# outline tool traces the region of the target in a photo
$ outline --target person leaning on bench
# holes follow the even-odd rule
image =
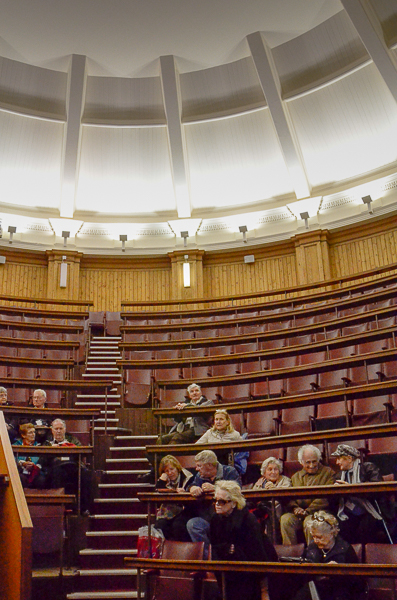
[[[156,445],[182,444],[195,443],[210,427],[209,418],[205,416],[190,416],[185,418],[179,415],[173,418],[176,421],[169,433],[157,438]],[[210,400],[203,396],[199,385],[193,383],[186,388],[191,401],[178,403],[173,407],[182,413],[184,409],[191,409],[192,407],[207,406],[214,405],[213,400]],[[138,480],[146,482],[154,482],[154,469],[152,465],[151,471],[138,476]]]
[[[392,522],[395,516],[394,506],[384,495],[378,499],[369,500],[364,497],[340,497],[337,515],[342,537],[351,543],[370,543],[383,540],[378,540],[384,526],[388,539],[390,536],[385,518]],[[341,469],[336,476],[335,485],[356,484],[383,481],[378,468],[373,462],[361,462],[359,450],[347,444],[338,444],[336,451],[331,454],[336,457],[336,462]]]

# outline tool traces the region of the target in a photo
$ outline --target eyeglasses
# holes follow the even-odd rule
[[[231,500],[217,499],[215,498],[212,500],[213,504],[217,504],[221,506],[227,505],[226,504],[231,502]]]
[[[324,522],[331,526],[332,527],[334,527],[335,524],[325,517],[316,513],[315,513],[312,518],[312,520],[317,522],[320,523]]]

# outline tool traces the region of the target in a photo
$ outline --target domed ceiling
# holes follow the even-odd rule
[[[4,233],[0,244],[39,250],[62,246],[88,253],[162,253],[186,247],[210,250],[270,242],[310,229],[338,227],[397,212],[397,0],[93,0],[58,2],[51,0],[0,0],[0,213]]]

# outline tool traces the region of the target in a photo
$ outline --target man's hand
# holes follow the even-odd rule
[[[295,507],[293,510],[294,515],[300,517],[304,517],[308,515],[307,511],[300,507]]]
[[[190,494],[196,497],[198,497],[202,495],[203,493],[203,491],[201,487],[197,486],[192,486],[189,491],[190,491]]]
[[[174,408],[175,408],[179,410],[181,410],[185,408],[186,404],[184,403],[179,403],[174,406]]]
[[[215,486],[212,484],[208,482],[204,482],[202,485],[201,489],[205,492],[211,492],[215,490]]]

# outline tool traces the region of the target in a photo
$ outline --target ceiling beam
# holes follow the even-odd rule
[[[281,93],[281,85],[277,74],[272,55],[260,32],[255,32],[247,36],[247,40],[257,73],[275,129],[296,196],[299,199],[310,196],[311,192],[299,146],[288,110],[282,100]]]
[[[165,111],[167,122],[171,164],[178,217],[181,218],[191,218],[191,206],[189,189],[187,175],[184,134],[181,122],[182,106],[180,95],[179,76],[173,56],[169,55],[160,57],[161,79]]]
[[[61,187],[60,217],[73,218],[78,177],[78,168],[80,156],[81,132],[81,120],[85,102],[86,80],[86,57],[81,55],[73,55],[68,77],[68,86],[66,106],[67,118],[64,140]]]
[[[381,25],[372,7],[367,0],[341,0],[343,6],[373,62],[377,68],[379,72],[393,96],[397,103],[397,64],[394,57],[387,47],[385,42]]]

